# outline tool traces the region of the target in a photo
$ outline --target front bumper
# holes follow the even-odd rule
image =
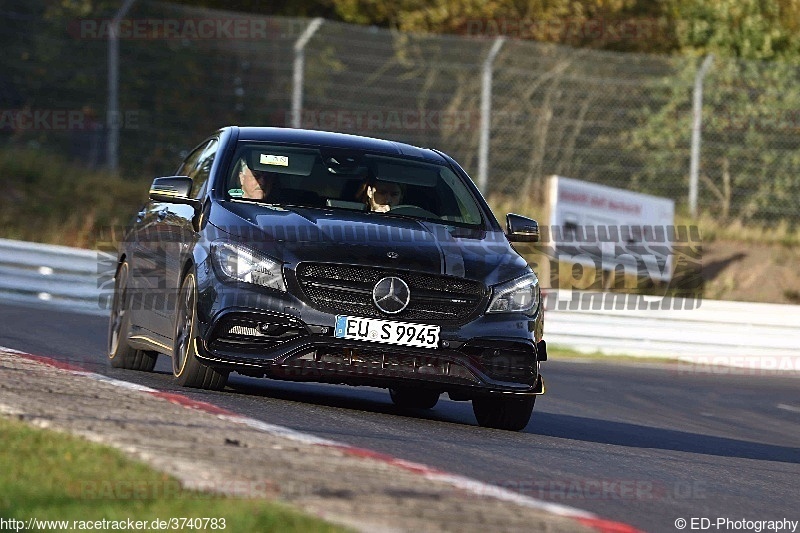
[[[417,348],[335,338],[332,327],[306,324],[297,317],[242,309],[230,309],[221,313],[197,344],[197,356],[208,365],[235,371],[247,375],[297,381],[311,381],[385,387],[395,387],[402,384],[436,389],[458,395],[470,396],[501,393],[524,394],[543,394],[544,386],[539,371],[539,362],[546,358],[544,341],[536,344],[530,339],[507,337],[475,337],[466,341],[453,339],[453,333],[444,329],[438,349]]]
[[[433,389],[449,393],[452,398],[465,398],[498,393],[527,395],[542,394],[545,388],[539,372],[539,362],[546,360],[546,347],[541,339],[543,324],[542,308],[532,317],[520,314],[498,315],[481,315],[464,324],[441,324],[440,341],[437,350],[334,338],[335,315],[321,311],[288,293],[278,293],[256,290],[247,285],[221,282],[213,275],[203,276],[200,268],[199,284],[197,356],[207,365],[251,376],[290,380],[363,385],[389,388],[408,386]]]

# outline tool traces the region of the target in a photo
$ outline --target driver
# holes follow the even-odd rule
[[[365,210],[376,212],[388,212],[391,208],[400,204],[403,196],[403,191],[399,184],[392,182],[387,182],[374,180],[374,181],[366,183],[362,194],[362,198],[365,204]]]
[[[259,171],[250,169],[244,160],[242,160],[239,175],[244,198],[264,200],[271,199],[270,194],[273,190],[273,185],[275,181],[275,174],[267,171]]]

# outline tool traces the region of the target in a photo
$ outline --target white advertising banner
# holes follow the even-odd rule
[[[624,269],[625,274],[646,275],[657,281],[668,282],[672,274],[672,244],[674,240],[674,204],[673,200],[558,176],[551,176],[548,183],[550,216],[548,232],[543,234],[543,241],[549,241],[557,256],[577,264],[602,268],[606,272]]]

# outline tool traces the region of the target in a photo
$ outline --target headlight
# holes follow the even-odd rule
[[[229,278],[286,292],[286,287],[282,272],[281,263],[259,252],[241,245],[224,242],[225,243],[213,243],[211,247],[213,257],[222,274]]]
[[[535,274],[531,273],[526,275],[494,287],[492,300],[489,306],[488,312],[492,313],[509,312],[528,312],[536,309],[540,296],[540,289],[538,279]]]

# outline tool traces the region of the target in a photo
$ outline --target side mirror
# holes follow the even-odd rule
[[[168,177],[159,177],[154,179],[149,192],[150,199],[155,201],[190,205],[197,209],[201,206],[199,200],[189,197],[193,183],[191,178],[186,176],[172,176]]]
[[[506,220],[507,224],[507,236],[510,242],[538,242],[540,234],[538,222],[532,219],[515,214],[507,214]]]

